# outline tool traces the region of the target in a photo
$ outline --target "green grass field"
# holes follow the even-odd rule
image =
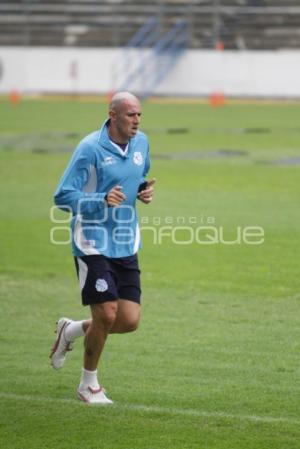
[[[215,226],[223,229],[225,241],[235,240],[237,227],[260,226],[264,231],[264,244],[181,244],[188,239],[188,230],[177,231],[177,245],[166,235],[160,244],[154,242],[151,232],[145,230],[140,258],[143,284],[143,320],[137,333],[110,337],[101,364],[101,380],[115,404],[111,408],[92,407],[79,402],[75,394],[82,364],[82,342],[78,341],[63,370],[56,372],[50,368],[48,357],[56,319],[65,315],[77,319],[88,317],[89,311],[81,306],[78,286],[69,246],[50,244],[52,195],[73,148],[84,135],[99,127],[106,115],[106,104],[60,101],[26,101],[14,107],[2,99],[0,103],[1,269],[1,389],[0,393],[1,413],[0,442],[4,449],[298,449],[300,438],[300,366],[299,195],[300,105],[229,105],[215,110],[204,104],[144,104],[142,127],[149,135],[153,157],[151,175],[157,177],[156,198],[151,206],[138,205],[140,217],[153,224],[158,230],[172,219],[174,226],[187,225],[191,216],[194,230],[213,218]]]

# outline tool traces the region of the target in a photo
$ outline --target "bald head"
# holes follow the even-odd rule
[[[140,102],[138,98],[129,92],[125,91],[121,92],[119,92],[114,95],[113,96],[109,105],[109,111],[114,110],[119,110],[125,104],[140,104]]]

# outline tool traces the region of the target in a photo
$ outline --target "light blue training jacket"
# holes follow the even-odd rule
[[[99,131],[94,132],[85,137],[78,145],[60,181],[54,196],[55,204],[61,209],[72,212],[71,228],[72,234],[72,251],[75,256],[80,256],[101,254],[110,258],[126,257],[135,254],[140,246],[140,234],[136,209],[135,205],[140,184],[144,182],[150,166],[148,138],[140,131],[130,140],[125,153],[110,140],[108,133],[108,119]],[[126,196],[126,200],[118,207],[108,207],[104,196],[116,185],[122,186],[122,190]]]

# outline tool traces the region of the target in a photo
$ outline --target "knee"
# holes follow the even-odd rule
[[[100,310],[93,316],[93,321],[96,326],[101,328],[105,327],[109,330],[114,325],[117,315],[117,303],[115,302],[106,302],[100,306]]]
[[[128,323],[128,332],[131,332],[136,331],[139,326],[140,321],[138,317],[136,320],[133,320]]]
[[[103,324],[109,329],[114,325],[117,315],[117,303],[106,303],[106,307],[104,308],[104,312],[102,318],[102,324]]]
[[[126,326],[126,332],[132,332],[138,329],[139,323],[139,317],[135,318],[133,318],[127,321]]]

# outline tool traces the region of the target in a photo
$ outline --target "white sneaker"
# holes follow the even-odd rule
[[[105,405],[113,404],[113,401],[108,398],[105,394],[105,390],[101,387],[95,389],[91,387],[87,387],[85,388],[81,388],[77,390],[78,397],[81,401],[92,404]]]
[[[65,361],[66,353],[73,349],[73,341],[68,341],[65,336],[65,331],[66,329],[72,321],[72,320],[64,317],[60,318],[56,324],[56,330],[57,336],[50,354],[51,364],[54,369],[61,369]]]

